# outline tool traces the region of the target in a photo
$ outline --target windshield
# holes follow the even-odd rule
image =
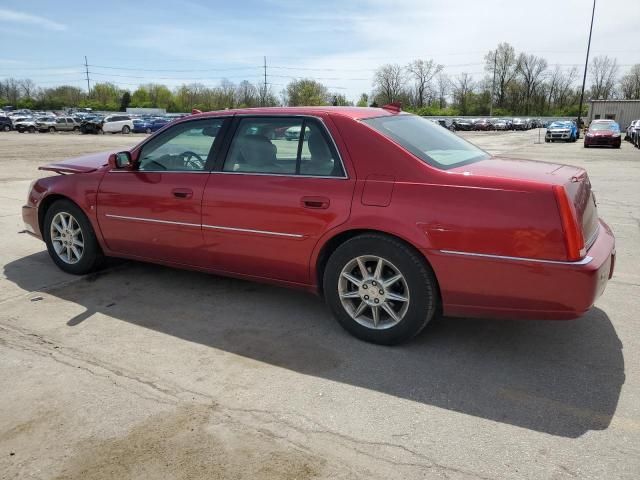
[[[589,129],[592,131],[608,131],[606,130],[615,131],[616,129],[615,124],[611,123],[595,123],[591,125]]]
[[[565,122],[552,122],[554,123],[550,124],[548,128],[570,128],[570,124],[569,124]]]
[[[446,169],[484,159],[489,158],[487,153],[445,129],[419,116],[405,114],[396,116],[388,116],[366,119],[362,121],[392,140],[428,164],[441,169]]]

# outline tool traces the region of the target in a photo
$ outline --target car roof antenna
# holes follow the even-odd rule
[[[399,102],[394,102],[387,104],[381,108],[391,112],[398,113],[402,111],[401,108],[402,104],[398,101]]]

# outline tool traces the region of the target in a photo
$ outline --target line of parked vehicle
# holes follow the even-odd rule
[[[477,118],[473,119],[467,118],[439,119],[434,119],[433,121],[450,130],[455,131],[502,131],[515,130],[523,131],[538,128],[544,128],[552,122],[534,118],[497,118]]]
[[[32,112],[28,110],[20,110],[11,112],[4,116],[0,116],[0,131],[9,131],[13,130],[23,133],[49,132],[50,133],[70,131],[86,134],[121,133],[125,134],[134,133],[152,133],[158,130],[176,118],[176,116],[151,116],[145,115],[135,116],[122,113],[106,114],[100,114],[81,112],[58,113],[54,112]]]
[[[627,128],[625,135],[625,140],[631,142],[636,148],[640,148],[640,119],[636,119],[638,120],[633,120]]]

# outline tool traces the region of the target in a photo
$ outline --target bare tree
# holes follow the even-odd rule
[[[19,81],[20,88],[22,92],[22,96],[25,98],[33,98],[36,90],[36,86],[35,82],[30,79],[23,79]]]
[[[437,87],[438,104],[440,109],[445,109],[447,102],[447,97],[449,94],[451,87],[451,81],[447,75],[443,71],[438,74],[436,81]]]
[[[406,79],[404,75],[403,69],[400,65],[394,64],[387,64],[377,69],[374,75],[373,85],[376,92],[376,96],[379,101],[384,104],[394,102],[399,100],[403,94],[403,90],[406,83]]]
[[[259,93],[257,88],[247,80],[242,80],[239,84],[236,90],[236,99],[238,106],[245,107],[254,107],[258,105],[259,101]]]
[[[452,86],[454,101],[458,106],[462,115],[466,115],[468,111],[469,101],[469,97],[475,88],[475,84],[470,74],[463,72],[453,81]]]
[[[635,64],[628,73],[623,76],[620,82],[620,90],[622,94],[625,99],[640,99],[640,64]]]
[[[599,56],[594,58],[589,67],[589,71],[592,83],[591,88],[591,97],[595,99],[609,99],[614,93],[616,79],[618,71],[617,61],[606,56]]]
[[[416,107],[423,107],[427,96],[431,88],[431,81],[436,75],[442,71],[443,65],[436,64],[432,59],[426,60],[418,59],[408,64],[406,68],[412,77],[414,82],[414,93]]]
[[[517,67],[518,72],[522,80],[522,85],[524,89],[525,109],[525,113],[529,114],[531,98],[535,93],[537,88],[544,79],[544,75],[548,65],[546,60],[542,57],[538,57],[532,54],[526,54],[522,53],[518,56]]]
[[[517,74],[517,60],[514,48],[508,42],[504,42],[499,44],[496,50],[489,52],[485,55],[485,71],[493,73],[495,64],[495,72],[496,86],[494,94],[497,100],[496,105],[501,108],[504,107],[508,84],[513,81]]]

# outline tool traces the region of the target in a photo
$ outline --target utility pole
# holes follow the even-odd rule
[[[592,34],[593,23],[596,4],[596,0],[594,0],[593,5],[591,21],[588,43],[586,58],[585,63],[583,79],[580,98],[578,116],[577,121],[578,135],[578,139],[580,134],[581,120],[582,109],[584,96],[589,57]]]
[[[90,94],[90,82],[88,66],[87,56],[85,56],[85,69],[87,85],[87,92],[89,96]]]
[[[490,103],[490,108],[489,117],[493,117],[493,104],[495,88],[496,69],[497,63],[497,48],[494,54],[494,60],[493,77],[491,90]]]
[[[265,106],[267,94],[267,67],[266,56],[264,56],[264,82],[263,89],[262,102],[262,106]]]

